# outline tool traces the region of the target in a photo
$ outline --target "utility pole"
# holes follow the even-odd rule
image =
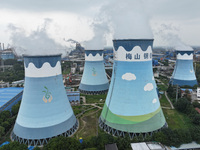
[[[176,101],[177,103],[178,95],[178,85],[177,83],[176,90]]]
[[[2,58],[1,60],[1,66],[3,70],[3,73],[5,71],[4,64],[4,62]]]
[[[97,114],[98,110],[96,113],[96,119],[97,119],[96,124],[97,130],[96,128],[97,132],[97,138],[98,136],[98,119]]]

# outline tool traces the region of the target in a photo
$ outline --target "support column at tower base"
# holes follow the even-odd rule
[[[136,138],[139,137],[141,134],[144,139],[147,135],[151,136],[155,133],[158,132],[164,128],[167,128],[168,126],[166,122],[165,125],[159,129],[151,132],[141,133],[127,132],[118,130],[111,127],[104,123],[101,119],[100,117],[99,120],[99,127],[103,130],[109,134],[113,135],[111,136],[125,137],[127,135],[131,138],[129,139],[133,139],[135,136]]]
[[[79,90],[82,94],[91,95],[98,95],[105,94],[109,91],[108,90],[96,91],[86,91],[79,89]]]
[[[71,136],[77,131],[79,125],[77,120],[73,127],[68,130],[65,132],[56,136],[47,138],[39,139],[25,139],[20,137],[16,135],[15,134],[12,130],[11,135],[11,139],[12,141],[16,141],[20,143],[21,144],[23,143],[24,144],[36,146],[41,146],[48,143],[50,139],[51,139],[58,136],[70,137]]]

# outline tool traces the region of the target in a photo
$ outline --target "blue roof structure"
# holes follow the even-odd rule
[[[10,101],[14,98],[16,98],[14,97],[23,91],[23,87],[10,87],[8,88],[0,88],[0,109],[3,105],[4,106]]]
[[[0,147],[1,147],[10,143],[11,142],[7,141],[3,143],[0,145]]]

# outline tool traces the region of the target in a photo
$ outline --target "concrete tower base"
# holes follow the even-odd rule
[[[16,141],[20,143],[21,144],[23,143],[24,144],[36,146],[38,146],[42,145],[47,144],[50,139],[54,137],[49,138],[37,139],[28,139],[22,138],[18,136],[12,131],[11,134],[11,139],[12,141]],[[78,126],[78,121],[76,121],[75,125],[71,128],[65,132],[56,136],[53,137],[61,136],[68,137],[69,137],[73,135],[76,131],[77,130],[79,125]]]
[[[105,94],[109,91],[108,90],[96,91],[86,91],[79,89],[80,92],[84,94],[91,95],[96,95]]]
[[[140,133],[128,132],[115,129],[109,126],[102,121],[100,117],[99,120],[99,127],[103,130],[109,134],[113,135],[111,136],[125,137],[128,133],[128,137],[129,135],[130,139],[133,139],[135,137],[140,137],[138,136],[142,135],[144,139],[147,135],[151,136],[155,133],[158,132],[164,128],[167,128],[168,126],[166,122],[165,125],[161,128],[157,130],[150,132]]]

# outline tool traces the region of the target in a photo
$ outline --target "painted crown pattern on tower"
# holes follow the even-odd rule
[[[30,145],[42,145],[46,143],[53,137],[60,135],[69,136],[73,134],[77,129],[78,123],[71,107],[68,100],[64,86],[62,81],[61,62],[61,55],[53,55],[49,56],[24,56],[25,78],[25,83],[23,95],[22,100],[19,111],[12,134],[11,136],[12,140],[16,141]]]
[[[185,51],[179,50],[176,51],[176,56],[177,58],[176,63],[172,76],[170,80],[170,84],[175,85],[183,86],[187,85],[189,86],[193,86],[198,84],[196,79],[195,72],[193,66],[193,55],[194,51],[192,50]]]
[[[131,138],[132,137],[141,133],[148,134],[158,130],[167,125],[160,104],[156,89],[156,84],[153,76],[152,63],[152,50],[153,40],[149,40],[143,39],[134,40],[130,39],[131,40],[114,40],[114,59],[113,72],[109,90],[107,96],[99,121],[99,124],[102,129],[116,136],[124,136],[127,132]]]
[[[85,63],[84,70],[79,89],[81,93],[90,94],[99,94],[106,93],[109,87],[109,83],[106,74],[103,59],[103,50],[85,50]]]

